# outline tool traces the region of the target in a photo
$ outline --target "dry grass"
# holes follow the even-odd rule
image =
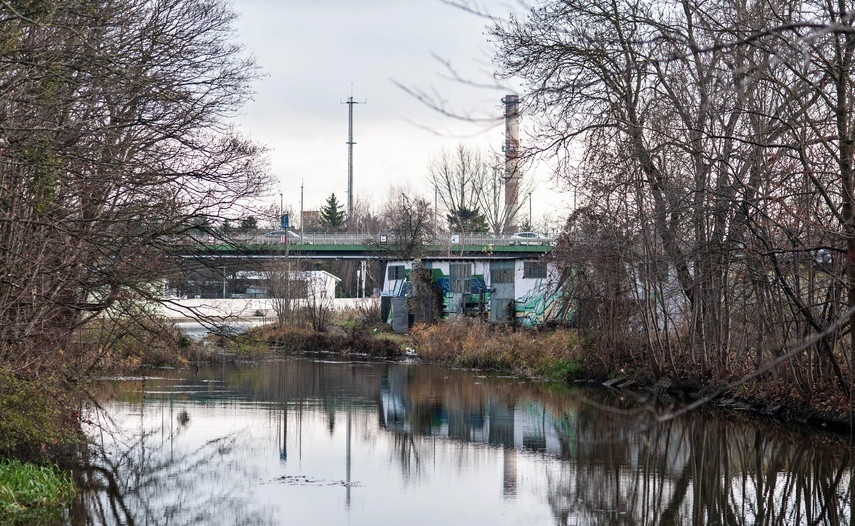
[[[293,327],[279,328],[271,326],[252,330],[239,339],[249,344],[280,349],[286,352],[305,351],[323,351],[383,357],[393,357],[403,355],[403,350],[399,342],[385,336],[372,336],[364,330],[352,330],[344,332],[321,332]]]
[[[381,315],[381,310],[379,301],[375,301],[371,298],[366,298],[366,300],[356,304],[355,308],[348,308],[335,313],[332,321],[334,325],[345,328],[356,328],[373,326],[383,322]]]
[[[465,367],[503,370],[527,376],[544,377],[554,380],[566,380],[579,372],[579,352],[574,333],[568,330],[543,331],[515,330],[472,319],[461,318],[434,325],[418,325],[412,329],[412,338],[418,355],[423,358]]]

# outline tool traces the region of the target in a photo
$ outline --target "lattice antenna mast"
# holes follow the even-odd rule
[[[351,92],[351,95],[344,104],[348,104],[348,140],[346,144],[348,145],[348,180],[347,215],[348,219],[352,217],[353,209],[353,145],[356,144],[353,140],[353,106],[360,103],[365,104],[368,100],[363,100],[362,102],[354,101]]]

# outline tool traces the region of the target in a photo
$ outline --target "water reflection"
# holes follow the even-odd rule
[[[430,366],[307,358],[204,369],[197,374],[174,371],[143,380],[105,383],[105,408],[116,424],[94,426],[89,434],[103,448],[94,448],[82,475],[93,489],[78,498],[73,524],[469,524],[478,523],[503,524],[848,524],[853,515],[852,462],[848,445],[831,437],[801,434],[794,430],[701,411],[654,427],[645,411],[631,411],[642,403],[605,391],[585,389],[558,392],[533,383]],[[630,411],[603,411],[601,404]]]
[[[277,524],[264,509],[254,508],[249,499],[256,481],[256,474],[237,452],[239,443],[246,438],[242,432],[217,433],[202,441],[190,438],[191,415],[185,410],[176,411],[172,399],[150,405],[144,396],[124,414],[115,416],[123,420],[124,428],[102,418],[108,415],[93,413],[101,418],[90,430],[92,445],[76,478],[87,491],[80,493],[72,509],[72,524],[150,524],[195,525],[228,524],[254,526]]]

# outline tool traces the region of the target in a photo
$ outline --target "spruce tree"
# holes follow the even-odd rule
[[[322,207],[320,216],[321,222],[325,228],[331,231],[339,230],[343,226],[346,219],[346,215],[334,192],[326,200],[326,204]]]

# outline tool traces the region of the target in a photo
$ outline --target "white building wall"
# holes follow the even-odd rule
[[[524,325],[536,324],[553,315],[560,299],[557,293],[560,273],[554,264],[546,262],[546,277],[527,277],[525,273],[526,263],[539,262],[535,259],[514,259],[514,291],[517,308],[517,316]],[[387,266],[382,292],[382,296],[402,296],[406,277],[413,265],[411,261],[391,261]],[[492,288],[490,281],[490,267],[493,260],[429,260],[430,269],[439,269],[445,277],[450,277],[450,263],[471,263],[472,276],[482,276],[488,291]],[[401,279],[390,280],[393,266],[402,266],[405,270]]]

